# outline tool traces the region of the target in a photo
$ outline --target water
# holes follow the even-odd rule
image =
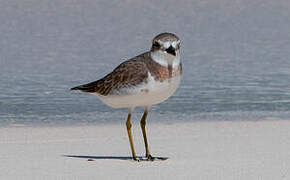
[[[173,97],[162,104],[154,106],[151,112],[149,121],[154,122],[162,121],[166,122],[208,120],[257,120],[269,118],[290,119],[290,2],[286,0],[271,1],[267,0],[256,0],[234,1],[230,0],[216,1],[212,0],[202,1],[175,1],[171,0],[153,1],[129,1],[125,2],[113,1],[95,1],[91,0],[81,1],[67,0],[63,1],[51,0],[14,0],[8,1],[0,0],[0,92],[0,125],[5,126],[20,124],[29,125],[62,125],[124,122],[127,110],[114,110],[104,105],[93,96],[69,92],[70,87],[92,81],[103,76],[124,60],[139,54],[150,48],[152,38],[159,33],[166,31],[176,33],[182,40],[182,58],[184,66],[184,76],[180,87]],[[138,109],[133,118],[140,118],[142,109]]]

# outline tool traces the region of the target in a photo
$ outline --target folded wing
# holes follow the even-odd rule
[[[91,93],[95,93],[106,96],[120,89],[124,88],[128,88],[139,85],[140,84],[146,81],[148,76],[146,64],[142,61],[141,62],[138,56],[130,60],[126,61],[121,64],[110,73],[103,78],[99,80],[86,84],[78,86],[71,88],[71,90],[79,90],[83,92]]]

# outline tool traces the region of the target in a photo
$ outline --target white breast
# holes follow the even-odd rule
[[[151,75],[149,72],[148,76],[148,80],[147,83],[144,83],[136,87],[132,88],[120,89],[118,95],[113,95],[103,96],[97,95],[97,97],[101,100],[107,105],[114,108],[132,108],[140,106],[147,106],[160,103],[164,101],[173,95],[173,94],[179,85],[179,84],[181,77],[180,75],[177,75],[170,79],[171,80],[166,80],[162,82],[156,81],[155,80]]]

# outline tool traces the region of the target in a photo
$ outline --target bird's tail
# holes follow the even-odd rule
[[[70,89],[71,90],[80,90],[80,86],[77,86]]]
[[[86,84],[78,86],[71,88],[71,90],[79,90],[83,92],[86,92],[91,93],[96,92],[97,87],[96,84],[97,86],[97,81],[96,81],[94,82],[93,82]]]

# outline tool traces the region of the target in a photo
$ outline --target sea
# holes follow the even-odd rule
[[[152,106],[148,119],[148,123],[173,123],[207,121],[249,121],[290,119],[290,0],[182,0],[178,1],[172,0],[128,0],[124,1],[110,0],[40,0],[0,0],[0,126],[60,126],[125,123],[128,109],[113,109],[105,105],[94,96],[70,91],[71,87],[97,80],[110,72],[123,61],[149,50],[153,37],[162,32],[173,32],[181,39],[181,57],[183,64],[183,77],[179,88],[173,96],[161,104]],[[143,108],[136,108],[133,118],[136,123],[142,117]]]

